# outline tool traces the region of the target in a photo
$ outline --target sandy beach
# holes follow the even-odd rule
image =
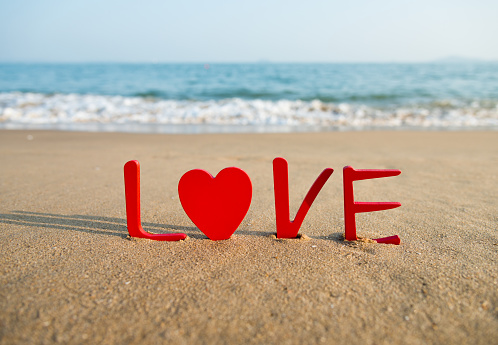
[[[0,344],[444,344],[493,344],[498,338],[498,131],[463,132],[326,132],[322,133],[175,135],[33,131],[0,131]],[[196,228],[182,209],[176,188],[183,173],[200,167],[214,174],[231,165],[245,170],[252,180],[253,198],[248,214],[229,241],[212,241]],[[344,229],[342,169],[347,164],[359,169],[401,169],[400,176],[354,183],[356,201],[399,201],[403,206],[393,210],[357,215],[358,235],[370,238],[400,235],[400,246],[342,240]],[[335,170],[315,201],[301,227],[302,239],[276,240],[272,162],[276,156],[288,159],[291,214],[293,218],[310,186],[322,170],[329,167]],[[141,162],[142,221],[145,230],[156,233],[183,232],[189,236],[184,242],[162,242],[127,238],[123,174],[123,165],[132,158]]]

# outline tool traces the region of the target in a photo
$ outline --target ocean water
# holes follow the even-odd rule
[[[177,133],[222,132],[262,132],[381,129],[421,129],[442,130],[465,129],[498,129],[498,63],[355,64],[290,64],[268,63],[240,64],[0,64],[0,129],[45,129]]]

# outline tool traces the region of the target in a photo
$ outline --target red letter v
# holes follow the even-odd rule
[[[126,163],[124,167],[125,188],[127,223],[128,230],[131,237],[145,238],[153,240],[166,241],[176,241],[185,239],[186,235],[182,233],[164,234],[152,234],[144,231],[141,224],[140,211],[140,166],[138,161],[133,160]]]
[[[290,221],[289,200],[288,169],[288,162],[283,158],[278,157],[273,160],[274,187],[276,219],[277,234],[277,238],[295,238],[299,231],[301,225],[308,211],[321,189],[333,172],[333,169],[329,168],[325,169],[319,176],[313,184],[303,201],[295,217],[294,221]]]

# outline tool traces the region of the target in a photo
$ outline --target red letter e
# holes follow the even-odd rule
[[[400,175],[401,171],[392,169],[388,170],[376,170],[372,169],[364,170],[358,170],[354,169],[350,166],[345,166],[343,170],[344,207],[345,223],[345,239],[348,241],[352,241],[357,240],[355,216],[357,213],[378,211],[396,208],[402,205],[398,202],[355,202],[354,200],[353,181],[378,178],[394,176]],[[400,244],[400,239],[398,235],[376,239],[373,240],[379,243]]]

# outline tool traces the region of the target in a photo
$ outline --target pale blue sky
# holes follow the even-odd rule
[[[132,1],[122,0],[0,0],[0,61],[55,62],[92,62],[97,61],[152,62],[247,62],[263,60],[289,62],[382,62],[427,61],[450,56],[459,56],[498,61],[498,0],[417,0],[361,0],[339,1],[292,0],[210,1],[186,0],[171,1],[151,0]]]

